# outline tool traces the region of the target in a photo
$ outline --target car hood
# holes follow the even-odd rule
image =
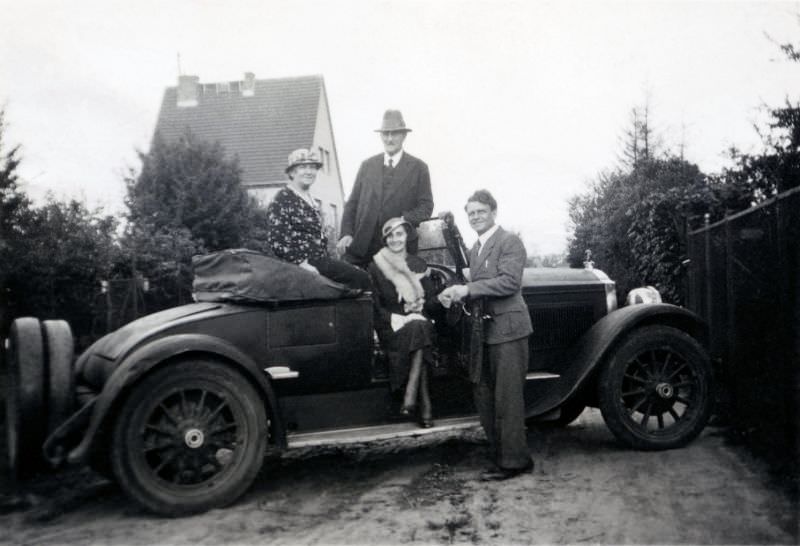
[[[525,268],[523,275],[523,286],[540,286],[586,284],[606,284],[612,282],[605,273],[597,269],[575,268],[549,268],[542,267],[538,268]]]
[[[523,273],[522,284],[524,287],[547,286],[558,286],[592,284],[614,284],[605,273],[598,269],[576,268],[558,268],[538,267],[536,268],[525,268]],[[463,271],[467,279],[471,279],[468,267]]]

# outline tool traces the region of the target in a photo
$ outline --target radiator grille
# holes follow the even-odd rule
[[[563,305],[550,305],[540,308],[530,307],[529,311],[533,326],[532,343],[534,348],[541,349],[563,348],[570,346],[585,332],[589,329],[594,322],[593,308],[590,304],[578,305],[573,304]]]

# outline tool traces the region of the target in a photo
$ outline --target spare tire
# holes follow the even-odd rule
[[[47,320],[42,322],[43,328],[48,373],[47,406],[47,434],[51,433],[67,419],[73,413],[75,394],[75,377],[73,371],[74,349],[74,341],[69,324],[63,320]]]
[[[28,477],[41,467],[43,460],[41,451],[46,429],[46,418],[44,388],[45,383],[44,352],[41,324],[37,318],[25,317],[13,320],[6,344],[6,362],[8,382],[8,390],[6,398],[6,419],[8,460],[9,468],[12,479]]]

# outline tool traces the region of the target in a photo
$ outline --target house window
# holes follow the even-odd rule
[[[325,160],[325,151],[323,147],[319,146],[318,149],[318,154],[322,163],[322,167],[321,170],[326,173],[328,172],[327,167],[327,163]]]
[[[338,239],[338,231],[339,227],[338,210],[336,204],[330,203],[330,213],[334,235],[334,239]]]
[[[330,152],[327,150],[325,150],[324,155],[324,164],[326,171],[326,173],[330,173]]]
[[[227,82],[216,83],[216,90],[218,94],[229,93],[230,91],[230,84],[231,83]]]

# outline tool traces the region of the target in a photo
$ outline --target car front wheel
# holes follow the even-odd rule
[[[699,343],[685,332],[671,327],[657,325],[640,328],[630,333],[607,362],[598,382],[600,409],[607,426],[620,441],[635,449],[650,450],[669,449],[684,446],[700,433],[709,419],[711,408],[711,386],[712,374],[708,355]]]
[[[263,462],[267,438],[267,418],[262,400],[250,382],[234,369],[222,363],[209,360],[193,360],[174,363],[156,371],[137,384],[124,402],[114,426],[111,459],[114,474],[123,490],[144,507],[159,514],[174,516],[200,512],[232,503],[251,485]]]

